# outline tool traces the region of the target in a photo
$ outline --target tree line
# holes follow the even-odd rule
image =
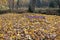
[[[31,0],[30,1],[29,6],[29,10],[30,12],[34,12],[35,10],[36,2],[38,1],[39,5],[37,6],[41,5],[39,1],[41,0]],[[54,7],[54,2],[58,5],[59,9],[60,8],[60,0],[55,0],[51,1],[50,0],[49,7],[50,7],[54,8],[55,6]],[[10,10],[13,10],[14,8],[14,0],[8,0]],[[17,8],[18,10],[19,4],[19,0],[17,0],[16,10]],[[60,11],[60,10],[59,10],[59,11]]]

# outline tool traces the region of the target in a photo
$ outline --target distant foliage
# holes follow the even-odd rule
[[[54,2],[50,2],[49,7],[55,8],[54,7]]]

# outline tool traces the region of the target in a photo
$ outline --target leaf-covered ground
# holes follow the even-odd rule
[[[27,13],[20,14],[14,13],[9,13],[7,14],[1,14],[0,17],[0,40],[60,40],[60,16],[52,15],[39,14]]]

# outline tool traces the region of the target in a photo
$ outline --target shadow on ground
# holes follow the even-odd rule
[[[55,15],[60,16],[60,13],[56,12],[44,12],[38,11],[40,12],[35,12],[23,11],[19,10],[21,11],[15,10],[0,10],[0,14],[12,13],[16,13],[20,14],[25,13],[30,13],[41,14],[51,15]]]

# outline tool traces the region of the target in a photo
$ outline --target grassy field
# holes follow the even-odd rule
[[[0,14],[0,40],[60,40],[60,16],[52,15],[40,14],[36,13],[38,14],[32,13],[24,13],[20,14],[16,13],[6,13],[4,14]]]

